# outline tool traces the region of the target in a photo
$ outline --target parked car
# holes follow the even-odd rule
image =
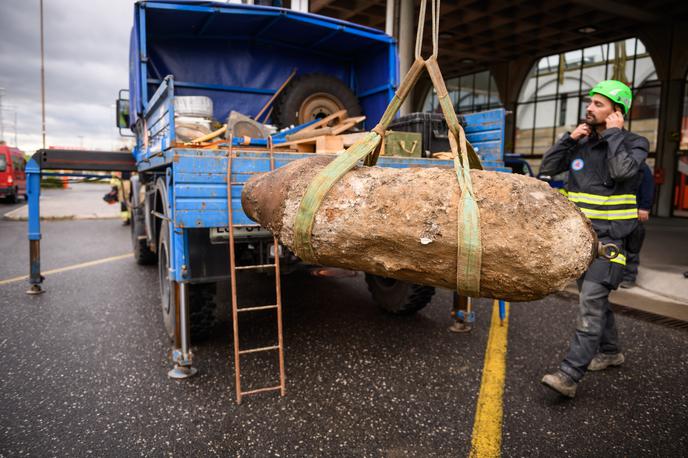
[[[17,201],[19,196],[23,196],[26,200],[26,180],[25,171],[26,161],[23,153],[18,148],[5,145],[0,145],[0,197],[6,201],[13,203]]]

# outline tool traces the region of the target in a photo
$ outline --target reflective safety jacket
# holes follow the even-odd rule
[[[634,230],[638,223],[637,205],[637,192],[639,184],[639,171],[648,154],[649,143],[646,138],[619,128],[611,128],[598,135],[594,132],[591,136],[576,141],[567,133],[545,153],[539,174],[553,176],[568,170],[569,174],[566,190],[569,200],[575,203],[591,221],[599,239],[605,241],[622,242]]]

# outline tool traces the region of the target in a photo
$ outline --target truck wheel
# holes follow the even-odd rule
[[[144,215],[142,209],[138,208],[132,208],[130,226],[133,251],[136,262],[140,265],[151,265],[155,264],[157,257],[156,253],[152,252],[148,246],[146,238]]]
[[[7,202],[10,203],[16,203],[18,200],[18,192],[17,188],[15,188],[12,194],[10,194],[7,198]]]
[[[408,283],[401,281],[371,274],[365,274],[365,279],[372,296],[377,305],[386,312],[395,315],[410,315],[416,313],[430,303],[432,297],[435,293],[435,287]]]
[[[357,97],[343,82],[334,77],[321,74],[309,74],[292,79],[275,103],[271,121],[280,128],[292,125],[298,125],[314,120],[323,118],[340,110],[347,109],[349,117],[360,116],[362,111]]]
[[[216,303],[212,302],[215,284],[190,284],[189,291],[190,336],[193,341],[200,341],[207,338],[217,322],[215,314]],[[168,335],[173,341],[177,321],[175,305],[176,291],[168,277],[170,257],[170,241],[168,225],[162,222],[158,247],[158,266],[163,322]]]

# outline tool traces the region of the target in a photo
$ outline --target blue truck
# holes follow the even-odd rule
[[[137,2],[134,7],[134,21],[131,34],[128,97],[117,100],[118,126],[129,129],[135,137],[132,162],[131,231],[134,256],[138,264],[158,264],[162,312],[165,328],[174,342],[174,369],[169,375],[183,377],[191,374],[190,337],[201,335],[214,322],[214,288],[220,281],[233,284],[242,264],[263,266],[275,263],[285,272],[291,263],[298,262],[294,255],[274,244],[273,237],[246,217],[239,202],[243,183],[251,176],[308,156],[305,152],[276,152],[274,148],[286,140],[285,135],[343,108],[351,115],[366,115],[364,129],[373,128],[394,95],[399,78],[396,40],[380,31],[335,19],[279,8],[222,3],[160,0]],[[179,100],[199,100],[217,127],[227,121],[233,111],[254,119],[296,70],[296,75],[273,102],[270,123],[280,129],[262,138],[226,138],[213,149],[189,147],[180,140],[179,132],[181,108]],[[503,164],[505,111],[501,109],[463,115],[464,129],[487,169],[506,171]],[[434,289],[369,275],[365,276],[376,303],[394,313],[412,313],[429,303]],[[452,167],[452,161],[421,157],[380,157],[379,167]],[[29,239],[41,238],[35,213]],[[40,274],[32,270],[32,285],[41,282]],[[42,170],[39,158],[33,165],[34,176]]]
[[[138,172],[132,179],[132,240],[137,263],[158,263],[163,320],[170,337],[176,338],[176,367],[189,367],[188,336],[200,335],[214,320],[213,286],[219,282],[228,282],[236,273],[235,264],[267,266],[278,257],[283,272],[296,258],[285,249],[274,248],[272,235],[256,226],[242,211],[240,197],[243,183],[251,176],[308,156],[308,153],[276,152],[271,148],[287,140],[285,134],[344,108],[352,115],[366,115],[364,128],[373,128],[393,97],[399,79],[396,42],[381,31],[334,19],[279,8],[178,0],[137,2],[134,8],[134,26],[131,33],[129,95],[127,125],[137,137],[133,154]],[[266,138],[246,138],[239,135],[227,136],[217,149],[198,149],[182,145],[175,130],[179,124],[176,100],[182,97],[206,97],[212,101],[212,118],[224,124],[234,111],[254,119],[294,71],[298,73],[274,102],[271,123],[287,130],[272,133]],[[488,168],[503,168],[504,110],[493,111],[464,116],[466,133]],[[408,313],[419,309],[431,301],[432,288],[367,275],[368,283],[376,302],[391,312]],[[450,162],[428,158],[381,157],[380,167],[452,166]],[[229,243],[226,233],[232,230],[233,251],[218,248],[218,244]]]

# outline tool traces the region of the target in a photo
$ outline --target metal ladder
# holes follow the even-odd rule
[[[232,182],[232,166],[233,154],[232,139],[230,135],[228,148],[227,182],[228,221],[230,266],[230,274],[232,301],[232,310],[234,345],[235,380],[236,390],[236,403],[240,404],[243,396],[265,392],[280,390],[280,395],[285,397],[286,391],[283,346],[283,335],[282,312],[280,266],[279,261],[279,242],[273,235],[274,259],[274,264],[264,264],[241,266],[236,266],[234,227],[245,227],[241,225],[234,225],[232,203],[232,186],[244,184],[240,182]],[[268,351],[278,351],[280,379],[279,385],[255,389],[247,391],[242,391],[240,373],[240,357],[244,355]],[[275,291],[276,303],[262,306],[239,307],[237,296],[237,283],[236,278],[239,271],[255,270],[273,268],[275,273]],[[276,310],[278,341],[277,345],[247,349],[240,349],[239,328],[239,316],[253,311]],[[271,171],[275,169],[274,152],[272,139],[268,137],[268,147]]]

